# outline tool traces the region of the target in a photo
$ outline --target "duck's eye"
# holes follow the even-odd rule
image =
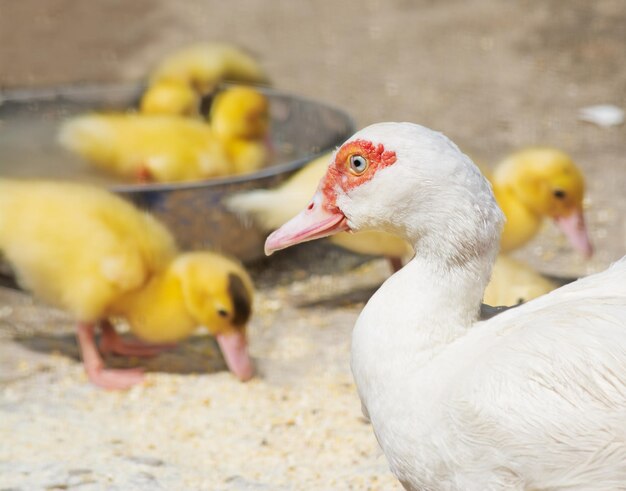
[[[367,159],[360,155],[352,155],[349,159],[350,170],[356,175],[363,174],[367,169],[369,165]]]
[[[558,189],[553,191],[553,195],[558,199],[563,199],[567,196],[566,195],[565,191]]]
[[[228,311],[224,309],[218,309],[217,312],[217,314],[221,317],[225,318],[228,317]]]

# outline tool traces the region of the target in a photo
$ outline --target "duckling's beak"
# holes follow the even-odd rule
[[[593,247],[590,241],[586,227],[583,213],[581,209],[577,209],[569,215],[562,217],[556,217],[555,222],[568,239],[572,246],[586,257],[591,257],[593,253]]]
[[[251,379],[254,374],[254,367],[247,350],[247,341],[244,333],[235,332],[237,333],[222,334],[215,336],[228,367],[242,382]]]
[[[328,236],[343,231],[349,230],[346,217],[338,208],[325,206],[323,193],[317,192],[305,210],[284,224],[267,238],[265,244],[265,254],[269,256],[274,252],[296,244]]]

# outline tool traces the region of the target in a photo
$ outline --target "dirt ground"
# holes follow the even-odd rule
[[[551,224],[516,256],[553,275],[572,276],[598,271],[626,253],[626,126],[603,128],[577,120],[578,109],[591,104],[608,103],[626,108],[626,11],[622,0],[520,1],[477,0],[473,1],[387,0],[308,2],[249,0],[172,2],[153,0],[81,2],[77,0],[0,0],[0,89],[86,81],[139,80],[161,55],[194,40],[230,41],[255,51],[278,88],[326,101],[350,111],[360,126],[382,120],[408,120],[443,131],[476,160],[491,165],[512,149],[540,143],[560,147],[572,155],[584,171],[588,183],[587,218],[597,253],[590,261],[574,254]],[[364,422],[349,370],[350,330],[365,300],[388,273],[385,262],[348,254],[323,243],[280,254],[251,266],[259,291],[249,339],[261,375],[249,384],[239,384],[227,373],[211,339],[201,335],[146,364],[150,382],[125,393],[105,393],[86,384],[72,335],[71,318],[33,302],[30,296],[0,287],[0,490],[65,489],[324,490],[401,489],[390,474],[369,426]],[[121,366],[127,362],[111,359],[109,364]]]

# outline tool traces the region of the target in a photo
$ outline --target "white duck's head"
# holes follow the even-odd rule
[[[378,123],[365,128],[354,135],[333,154],[327,171],[307,208],[269,236],[266,242],[266,254],[306,241],[327,236],[342,231],[382,230],[399,236],[410,242],[418,255],[434,256],[448,263],[463,263],[470,258],[480,255],[491,259],[497,251],[499,235],[504,218],[495,200],[489,183],[470,159],[461,152],[455,144],[442,134],[412,123]]]

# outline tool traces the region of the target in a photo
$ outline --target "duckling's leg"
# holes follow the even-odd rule
[[[94,325],[91,323],[79,323],[77,330],[77,335],[84,366],[88,377],[91,382],[106,389],[126,389],[143,381],[144,376],[141,369],[105,369],[103,361],[97,349],[94,338]]]
[[[150,344],[142,342],[138,340],[124,340],[116,331],[109,321],[101,321],[100,327],[102,334],[99,345],[101,351],[104,355],[111,353],[125,356],[152,357],[157,355],[166,350],[174,348],[176,344]]]
[[[136,174],[136,178],[137,182],[142,183],[147,183],[154,182],[154,178],[150,170],[147,165],[143,164],[137,168]]]
[[[399,271],[403,266],[402,258],[398,257],[388,257],[388,260],[392,269],[394,273]]]

